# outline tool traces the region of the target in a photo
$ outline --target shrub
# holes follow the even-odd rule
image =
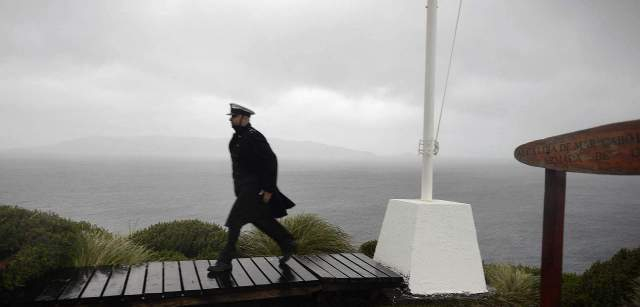
[[[640,247],[632,250],[626,249],[622,249],[615,254],[612,258],[604,262],[595,262],[582,276],[582,290],[585,294],[585,305],[592,306],[617,306],[630,299],[633,292],[633,280],[640,275]]]
[[[639,275],[632,283],[633,290],[628,300],[627,301],[629,306],[640,306],[640,277]]]
[[[503,264],[489,264],[485,266],[485,276],[488,284],[496,289],[496,293],[491,299],[494,305],[505,306],[537,306],[538,300],[539,278],[529,273],[521,267]]]
[[[213,246],[210,246],[206,247],[200,251],[196,257],[198,259],[217,259],[219,254],[224,246],[224,245],[226,241],[226,236],[219,242],[220,243]]]
[[[365,242],[359,247],[359,251],[364,254],[371,258],[374,256],[377,244],[377,240],[371,240],[366,242]]]
[[[217,251],[220,251],[226,241],[226,230],[216,224],[203,222],[198,220],[179,220],[181,221],[166,222],[155,224],[146,228],[135,232],[130,235],[130,238],[134,243],[139,244],[158,252],[163,251],[173,251],[178,252],[189,258],[199,258],[205,255],[212,256],[217,256]]]
[[[25,286],[28,281],[43,276],[46,272],[58,268],[72,265],[74,257],[81,240],[80,230],[91,228],[89,223],[77,223],[60,217],[54,214],[20,208],[13,206],[0,206],[0,258],[4,268],[0,270],[0,289],[11,290],[17,287]]]
[[[88,266],[126,264],[133,264],[148,261],[154,257],[154,253],[145,247],[134,243],[125,237],[117,235],[113,235],[107,232],[99,231],[83,231],[82,239],[79,251],[74,259],[74,265],[79,267]]]
[[[561,304],[563,306],[584,306],[585,299],[585,295],[582,289],[582,279],[580,275],[573,273],[563,273],[562,276]]]
[[[164,251],[154,252],[152,255],[150,260],[153,261],[174,261],[187,260],[188,258],[180,252],[176,251],[166,250],[162,250]]]
[[[313,214],[299,214],[283,218],[282,223],[292,234],[297,243],[297,254],[333,253],[348,252],[354,251],[350,243],[350,237],[340,228]],[[266,256],[281,255],[281,251],[275,242],[265,234],[253,227],[243,235],[239,243],[239,249],[242,254],[248,256]]]

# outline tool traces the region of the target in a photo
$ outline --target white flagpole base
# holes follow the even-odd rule
[[[426,295],[452,293],[467,293],[471,294],[487,292],[483,268],[471,206],[468,204],[439,200],[426,201],[409,199],[391,199],[388,204],[378,241],[374,258],[377,261],[408,277],[408,285],[411,293]]]

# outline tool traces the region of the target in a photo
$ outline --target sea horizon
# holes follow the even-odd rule
[[[113,157],[109,158],[49,157],[35,156],[23,157],[0,155],[0,204],[53,212],[65,218],[88,221],[115,233],[126,234],[159,222],[194,218],[222,225],[234,200],[230,162],[225,160]],[[544,170],[505,160],[467,161],[459,159],[436,162],[434,178],[434,198],[467,203],[472,206],[482,258],[486,262],[502,262],[539,266],[542,224],[542,202],[544,194]],[[288,214],[310,213],[315,214],[340,227],[351,236],[355,246],[377,238],[388,200],[398,198],[417,199],[420,191],[420,162],[416,159],[409,161],[306,161],[280,160],[279,188],[297,204]],[[607,259],[621,248],[634,248],[640,246],[640,233],[637,192],[640,187],[640,178],[627,176],[568,174],[565,237],[564,270],[568,272],[582,272],[595,261]]]

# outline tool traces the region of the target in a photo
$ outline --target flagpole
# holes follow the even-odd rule
[[[434,98],[435,76],[435,50],[437,22],[437,0],[428,0],[427,7],[425,66],[424,108],[423,131],[423,154],[421,200],[426,201],[432,201],[433,187],[433,161],[435,145],[434,120]]]
[[[421,199],[390,199],[386,210],[374,256],[375,260],[403,275],[408,276],[407,284],[411,293],[423,295],[457,293],[486,293],[487,290],[471,205],[463,203],[433,199],[433,159],[437,150],[435,142],[434,103],[436,22],[437,0],[428,0],[426,30],[423,140],[421,152],[423,156],[421,192]]]

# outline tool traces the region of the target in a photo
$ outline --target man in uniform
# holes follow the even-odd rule
[[[228,239],[225,247],[221,252],[215,265],[209,267],[208,270],[212,272],[222,272],[232,270],[231,261],[236,255],[236,245],[241,229],[245,224],[250,223],[276,241],[282,252],[283,256],[280,260],[280,264],[284,264],[295,251],[296,245],[293,236],[275,219],[287,215],[286,210],[296,205],[280,192],[276,186],[277,174],[277,159],[264,136],[258,131],[252,127],[249,121],[254,112],[247,108],[231,102],[230,122],[235,132],[229,144],[229,148],[231,156],[234,186],[234,191],[237,198],[233,205],[225,224],[228,228]]]

